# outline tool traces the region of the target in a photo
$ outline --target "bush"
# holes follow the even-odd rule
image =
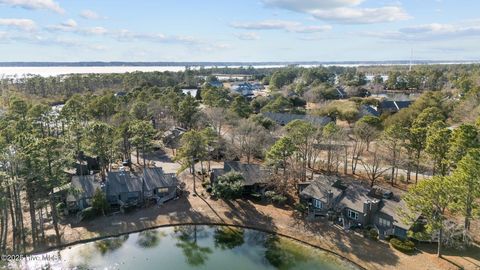
[[[404,253],[413,253],[415,249],[415,245],[412,241],[408,240],[403,241],[399,239],[395,238],[391,238],[393,239],[390,239],[390,244],[396,249]]]
[[[374,240],[378,240],[379,235],[377,230],[374,228],[369,228],[371,229],[366,229],[364,232],[364,236],[370,239]]]
[[[104,192],[99,188],[97,188],[92,199],[92,207],[95,211],[96,213],[105,215],[105,214],[109,209],[109,204],[106,198],[106,196]]]
[[[63,211],[66,207],[65,203],[61,202],[57,204],[56,207],[58,212],[63,212]]]
[[[287,197],[283,195],[279,194],[278,194],[274,191],[268,191],[264,193],[266,194],[265,195],[269,201],[275,204],[281,205],[285,203],[287,201]]]
[[[214,185],[213,190],[214,194],[219,197],[225,199],[234,199],[240,197],[243,193],[244,190],[243,187],[244,178],[240,173],[231,172],[219,177],[216,184]]]
[[[283,195],[276,195],[272,197],[272,201],[273,203],[278,205],[282,205],[287,201],[287,197]]]
[[[83,217],[84,220],[90,220],[98,216],[98,212],[92,207],[88,207],[81,211],[81,213]]]
[[[276,194],[275,191],[266,191],[264,194],[266,198],[271,199]]]
[[[294,205],[294,209],[299,212],[301,213],[305,213],[307,211],[307,207],[306,204],[302,203],[295,203]]]

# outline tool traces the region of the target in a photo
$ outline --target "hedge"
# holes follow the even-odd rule
[[[402,252],[407,253],[413,253],[413,252],[415,249],[415,245],[412,241],[408,240],[403,241],[396,238],[392,238],[391,240],[390,238],[390,244],[396,249]]]

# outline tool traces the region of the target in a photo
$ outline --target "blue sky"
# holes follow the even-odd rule
[[[412,48],[416,59],[441,60],[479,60],[478,47],[480,40],[480,2],[472,0],[261,0],[222,1],[218,0],[135,0],[0,0],[0,61],[298,61],[409,60]]]

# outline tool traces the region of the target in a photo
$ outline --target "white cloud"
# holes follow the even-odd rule
[[[300,12],[304,12],[309,10],[328,9],[349,6],[355,6],[361,4],[365,0],[262,0],[268,6],[282,8],[294,11]]]
[[[317,19],[334,21],[342,23],[362,24],[366,24],[388,22],[392,22],[396,21],[409,19],[410,17],[402,8],[395,6],[388,6],[390,7],[372,8],[338,8],[326,10],[314,10],[310,11],[310,14]]]
[[[257,33],[253,32],[249,32],[245,33],[240,33],[235,35],[238,39],[243,40],[259,40],[260,38],[260,37]]]
[[[123,29],[125,30],[113,31],[108,31],[106,34],[117,40],[122,41],[126,41],[126,42],[142,40],[151,42],[168,43],[177,43],[190,44],[190,45],[194,44],[198,44],[202,43],[202,42],[193,37],[189,36],[169,36],[159,33],[150,33],[134,32]]]
[[[29,19],[25,19],[7,18],[3,18],[5,19],[0,19],[0,26],[5,26],[19,29],[28,31],[32,31],[36,29],[36,25],[34,21]]]
[[[390,22],[409,19],[410,17],[400,5],[395,5],[372,8],[363,8],[358,6],[366,0],[263,0],[263,2],[266,6],[290,10],[293,11],[308,14],[319,20],[331,21],[339,23],[356,24],[366,24],[373,23]]]
[[[72,19],[70,19],[66,21],[57,25],[53,25],[47,26],[44,28],[49,31],[68,32],[73,32],[78,31],[78,25],[76,21]]]
[[[0,3],[3,4],[14,7],[20,7],[26,9],[34,10],[38,10],[43,9],[52,11],[60,14],[64,14],[65,10],[56,2],[52,0],[0,0]]]
[[[80,14],[81,17],[85,19],[94,20],[103,19],[106,18],[102,16],[95,12],[91,10],[83,10]]]
[[[288,32],[305,33],[323,32],[328,31],[332,29],[332,27],[328,25],[318,26],[307,26],[302,24],[298,22],[291,21],[277,20],[264,20],[266,21],[250,22],[236,22],[231,24],[232,28],[251,30],[284,30]]]
[[[419,25],[407,27],[400,29],[400,32],[407,33],[415,34],[416,33],[439,33],[454,32],[458,30],[459,29],[454,26],[449,24],[445,24],[431,23],[433,24],[429,24]]]
[[[90,27],[92,28],[87,28],[82,30],[82,32],[86,34],[99,35],[104,35],[108,33],[108,30],[106,28],[102,27]]]
[[[46,47],[54,46],[61,47],[67,49],[75,48],[84,50],[97,51],[105,50],[107,48],[102,45],[87,43],[85,43],[79,40],[60,37],[53,37],[48,35],[44,35],[40,33],[31,34],[21,33],[0,33],[1,42],[17,44],[16,43],[20,42],[41,46],[48,46]]]
[[[463,22],[458,24],[443,24],[435,23],[406,27],[395,31],[375,32],[366,32],[368,36],[376,37],[384,39],[411,41],[422,41],[446,39],[472,37],[480,37],[480,25],[473,23],[467,23]]]
[[[202,42],[193,37],[189,36],[169,36],[159,33],[151,33],[135,32],[128,30],[124,29],[120,30],[111,30],[100,26],[87,28],[83,27],[79,27],[74,20],[69,20],[65,22],[57,25],[52,25],[45,27],[46,30],[52,32],[62,32],[73,33],[81,35],[92,36],[103,36],[112,38],[118,41],[127,42],[140,41],[140,40],[152,42],[165,43],[199,44]]]
[[[70,19],[62,23],[63,26],[73,28],[77,27],[77,25],[78,25],[76,21],[72,19]]]

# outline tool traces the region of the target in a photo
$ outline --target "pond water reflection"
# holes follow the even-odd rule
[[[221,226],[196,226],[192,225],[162,228],[76,245],[72,247],[35,256],[31,259],[10,266],[14,269],[148,269],[289,269],[358,269],[354,266],[334,255],[299,243],[295,241],[258,231],[245,229]]]

